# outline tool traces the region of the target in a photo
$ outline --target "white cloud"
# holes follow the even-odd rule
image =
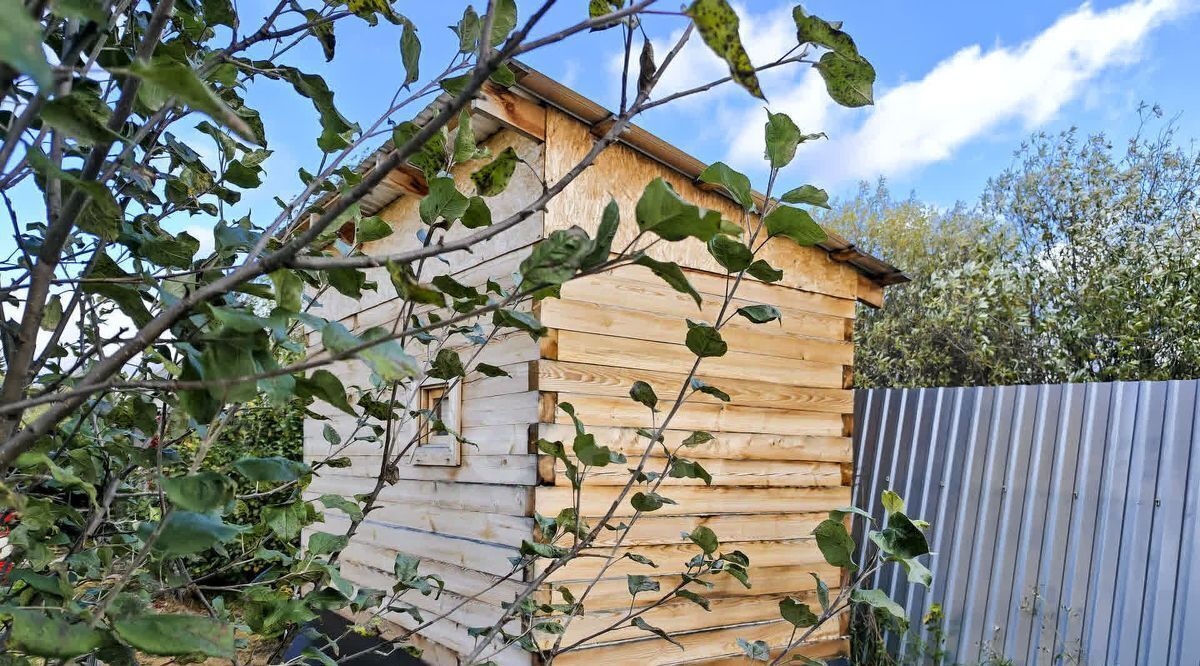
[[[1101,12],[1085,3],[1021,45],[984,47],[976,43],[946,57],[921,78],[882,91],[877,84],[876,105],[865,110],[842,109],[827,99],[819,76],[809,68],[789,68],[785,77],[764,80],[773,110],[789,112],[804,131],[827,131],[831,139],[801,150],[795,169],[819,174],[823,184],[830,185],[849,180],[904,173],[947,159],[971,141],[1014,125],[1026,131],[1049,121],[1069,103],[1084,96],[1100,74],[1111,68],[1136,63],[1149,34],[1162,24],[1191,10],[1195,0],[1134,0]],[[761,169],[763,109],[742,104],[737,125],[742,128],[730,144],[726,160],[742,169]],[[768,62],[772,56],[755,55],[756,46],[778,49],[792,36],[779,39],[775,27],[792,23],[782,10],[745,18],[742,33],[755,62]],[[688,81],[712,71],[712,64],[689,55],[679,76]],[[761,33],[754,31],[756,26],[766,26]]]

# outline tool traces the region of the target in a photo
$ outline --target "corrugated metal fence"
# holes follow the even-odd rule
[[[892,488],[907,500],[910,515],[929,520],[934,582],[929,590],[909,585],[896,567],[886,567],[877,582],[917,620],[936,602],[944,608],[948,653],[954,663],[974,664],[1003,656],[1016,664],[1200,664],[1200,527],[1196,524],[1200,496],[1200,417],[1197,381],[857,391],[855,502],[880,516],[879,492]]]

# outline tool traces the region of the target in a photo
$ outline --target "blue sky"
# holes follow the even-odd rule
[[[1135,0],[1085,3],[1018,0],[1007,2],[838,2],[824,0],[805,4],[810,11],[829,19],[840,19],[878,70],[875,107],[851,111],[835,107],[825,96],[815,72],[806,67],[792,67],[762,79],[773,110],[789,111],[805,131],[827,131],[831,140],[803,148],[788,178],[826,186],[833,193],[851,193],[859,180],[886,176],[897,193],[910,192],[939,205],[977,198],[988,177],[1007,167],[1019,142],[1034,130],[1056,131],[1073,126],[1123,139],[1136,128],[1138,102],[1159,103],[1169,115],[1178,114],[1182,138],[1200,137],[1200,87],[1195,85],[1200,56],[1193,37],[1200,35],[1200,3],[1195,0]],[[731,85],[642,117],[641,124],[706,161],[723,159],[754,174],[760,186],[762,104]],[[349,117],[363,121],[387,101],[390,81],[401,74],[396,31],[346,23],[339,34],[339,57],[328,67],[314,57],[313,67],[324,69]],[[605,104],[614,105],[619,92],[615,77],[621,50],[616,30],[582,36],[526,58],[530,64]],[[736,4],[742,17],[742,35],[755,62],[766,62],[795,43],[789,3],[755,0]],[[462,4],[445,2],[395,5],[417,22],[424,45],[423,69],[431,73],[444,61],[453,36],[443,27],[457,20]],[[681,57],[676,74],[663,82],[664,90],[702,83],[722,73],[720,65],[696,38]],[[677,16],[648,17],[644,24],[662,58],[684,23]],[[547,26],[565,25],[582,13],[582,1],[559,3],[547,19]],[[284,149],[290,159],[304,159],[298,148],[312,146],[310,125]],[[524,15],[534,5],[518,0]]]
[[[878,71],[875,107],[847,110],[830,103],[815,72],[801,65],[762,77],[772,110],[789,112],[806,132],[826,131],[830,140],[803,146],[783,185],[811,182],[837,195],[852,194],[859,180],[886,176],[896,194],[910,193],[937,205],[976,200],[987,179],[1010,164],[1013,150],[1032,130],[1058,131],[1072,126],[1122,139],[1136,129],[1138,102],[1159,103],[1169,115],[1179,114],[1180,135],[1185,139],[1200,137],[1200,50],[1193,41],[1200,33],[1200,0],[1119,0],[1091,3],[1014,0],[1007,2],[840,2],[820,0],[805,6],[825,19],[840,19]],[[729,85],[656,111],[638,122],[705,161],[724,160],[747,171],[762,186],[761,150],[762,102]],[[372,29],[353,18],[337,25],[337,58],[327,64],[316,46],[295,51],[299,67],[323,75],[336,93],[336,102],[346,117],[365,125],[385,107],[403,74],[398,43],[401,30],[386,23]],[[248,196],[238,213],[250,210],[262,222],[277,213],[271,197],[293,195],[299,188],[296,169],[317,166],[316,116],[307,102],[269,82],[247,91],[248,102],[263,114],[273,155],[267,162],[267,187]],[[610,107],[618,97],[620,34],[614,30],[580,36],[525,58],[528,63]],[[755,62],[768,62],[795,44],[789,4],[764,0],[739,2],[743,38]],[[422,71],[427,76],[441,69],[456,43],[446,27],[460,17],[464,3],[399,2],[394,6],[418,24],[423,45]],[[662,85],[664,92],[723,76],[723,66],[694,38]],[[677,16],[652,16],[643,24],[662,58],[685,23]],[[576,21],[583,15],[586,1],[559,2],[546,19],[544,31]],[[178,223],[206,242],[213,222],[196,218]],[[180,137],[205,155],[213,152],[209,138],[184,132]],[[265,14],[268,0],[241,2],[243,18]],[[36,203],[35,192],[20,192],[18,203]],[[535,4],[518,0],[523,18]]]

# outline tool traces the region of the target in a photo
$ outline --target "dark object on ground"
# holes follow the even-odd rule
[[[337,636],[346,635],[339,643],[339,649],[342,657],[369,649],[377,643],[377,639],[362,636],[354,632],[346,632],[350,625],[345,619],[333,612],[327,612],[305,626],[288,647],[283,656],[286,662],[301,656],[304,649],[315,646],[310,628],[327,636]],[[357,666],[425,666],[424,662],[402,651],[398,650],[386,655],[380,652],[368,652],[347,663]],[[319,666],[320,662],[315,659],[308,659],[305,663],[315,666]],[[326,651],[329,656],[336,659],[338,656]]]

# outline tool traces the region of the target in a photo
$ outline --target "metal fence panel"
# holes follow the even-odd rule
[[[1000,387],[865,390],[856,392],[855,502],[881,519],[880,492],[890,488],[904,496],[911,514],[930,521],[932,583],[928,590],[909,585],[897,567],[887,567],[873,581],[919,620],[935,602],[944,609],[946,648],[956,663],[972,664],[1003,656],[1016,664],[1200,664],[1200,391],[1200,381],[1176,381]],[[908,638],[892,635],[890,646],[903,652]],[[861,520],[856,525],[858,542],[863,545]]]

